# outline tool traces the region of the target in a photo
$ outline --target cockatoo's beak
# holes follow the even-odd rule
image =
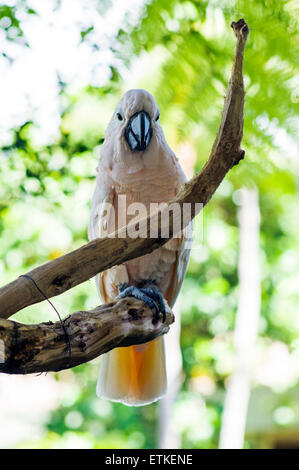
[[[128,144],[131,150],[142,151],[146,149],[151,139],[153,131],[152,130],[150,117],[147,112],[141,111],[136,113],[131,117],[125,130],[125,137]]]

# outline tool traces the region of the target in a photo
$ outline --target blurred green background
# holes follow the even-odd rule
[[[299,167],[297,145],[299,88],[298,69],[298,12],[295,1],[269,0],[224,1],[128,0],[43,0],[13,0],[0,3],[0,29],[1,47],[0,70],[0,281],[2,285],[38,265],[86,244],[90,203],[95,182],[95,169],[105,128],[122,93],[130,88],[145,88],[155,96],[161,111],[161,123],[169,144],[181,158],[188,174],[201,169],[207,158],[217,131],[232,63],[235,42],[230,23],[244,16],[251,30],[246,49],[244,75],[246,94],[243,147],[247,158],[232,170],[204,211],[202,246],[193,252],[179,302],[182,323],[181,346],[183,361],[182,385],[171,410],[170,420],[183,448],[218,448],[219,437],[227,379],[234,369],[233,335],[239,295],[238,268],[239,227],[237,215],[242,187],[257,188],[260,212],[261,314],[252,370],[252,387],[244,446],[248,448],[299,446],[299,261],[298,238],[299,215],[298,188]],[[95,394],[95,387],[101,358],[62,373],[23,377],[0,376],[0,447],[37,448],[154,448],[159,446],[158,432],[159,408],[157,404],[134,408],[99,400]],[[99,303],[94,283],[90,280],[54,299],[55,305],[64,317],[78,309],[90,309]],[[56,320],[55,312],[44,302],[16,314],[13,319],[28,323]]]

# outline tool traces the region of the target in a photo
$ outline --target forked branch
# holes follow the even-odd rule
[[[25,277],[20,277],[0,289],[0,318],[5,319],[25,307],[44,300],[41,290],[49,298],[60,294],[89,279],[98,273],[137,257],[150,253],[164,244],[173,236],[171,212],[169,219],[169,236],[161,238],[161,220],[165,220],[163,212],[167,213],[169,209],[163,209],[159,221],[158,237],[150,237],[150,217],[142,222],[146,225],[147,237],[134,239],[128,236],[126,231],[117,232],[113,238],[96,239],[76,250],[34,269],[27,274],[40,287],[40,292],[31,280]],[[187,183],[175,199],[169,203],[176,202],[180,204],[191,203],[194,209],[195,203],[206,205],[230,169],[244,158],[244,151],[240,148],[243,130],[244,89],[242,68],[245,45],[249,29],[244,19],[231,23],[237,39],[234,62],[226,96],[220,126],[209,159],[200,173]],[[67,367],[65,360],[61,358],[62,349],[54,347],[56,339],[61,333],[61,326],[32,325],[28,326],[2,321],[0,325],[0,339],[4,340],[6,350],[11,350],[10,363],[0,364],[0,371],[22,373],[35,371],[56,370]],[[65,325],[74,345],[71,362],[71,366],[88,360],[116,346],[128,345],[132,338],[119,341],[119,337],[127,330],[124,324],[119,330],[119,318],[111,306],[103,306],[89,312],[75,314],[65,321]],[[100,319],[94,320],[97,312],[104,314],[107,310],[112,333],[107,336],[91,334],[94,342],[92,347],[80,351],[78,338],[87,334],[83,324],[79,322],[81,330],[74,328],[73,317],[84,318],[84,322],[99,322],[97,329],[102,325]],[[20,337],[25,338],[29,329],[32,343],[22,343],[28,355],[24,352],[27,363],[26,368],[24,361],[17,365],[16,351],[13,345],[20,344]],[[139,324],[138,334],[134,338],[135,344],[147,341],[146,325]],[[122,311],[127,315],[127,321],[121,320],[133,328],[135,320],[130,317],[129,312]],[[47,347],[40,350],[37,345],[42,334]],[[160,324],[162,334],[167,331]],[[37,356],[34,356],[34,348],[38,349]],[[191,216],[195,216],[195,208]],[[60,327],[60,334],[56,333]],[[145,312],[146,306],[142,305]],[[18,354],[23,354],[20,349]]]

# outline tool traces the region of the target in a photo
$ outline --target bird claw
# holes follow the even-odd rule
[[[153,323],[157,323],[159,319],[159,313],[162,313],[163,324],[166,319],[166,308],[165,304],[164,299],[158,287],[151,283],[148,287],[144,287],[139,288],[134,286],[129,286],[126,284],[122,284],[118,286],[119,293],[116,300],[129,296],[129,297],[133,297],[146,303],[151,309],[155,311]],[[143,287],[144,286],[148,284],[142,283]]]
[[[152,287],[145,288],[141,288],[140,291],[142,292],[153,299],[158,306],[158,311],[157,313],[161,312],[162,314],[162,318],[163,324],[166,320],[166,308],[164,299],[158,287],[156,286],[150,286]]]

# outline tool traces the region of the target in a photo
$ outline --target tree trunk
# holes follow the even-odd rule
[[[173,406],[176,398],[181,386],[182,376],[182,359],[180,345],[180,318],[179,309],[176,305],[174,309],[176,321],[171,330],[166,336],[165,341],[166,351],[168,351],[166,358],[167,380],[168,384],[166,396],[159,402],[159,412],[158,435],[159,448],[164,449],[177,449],[181,447],[181,438],[180,434],[173,424],[172,421],[172,416]]]
[[[239,231],[240,235],[239,258],[239,283],[240,289],[239,300],[234,337],[235,351],[235,369],[228,381],[227,389],[224,407],[220,437],[220,449],[242,449],[245,434],[247,410],[250,394],[250,381],[252,357],[257,336],[261,296],[259,250],[259,223],[260,219],[257,190],[251,189],[242,189],[241,196],[241,206],[239,210]]]

